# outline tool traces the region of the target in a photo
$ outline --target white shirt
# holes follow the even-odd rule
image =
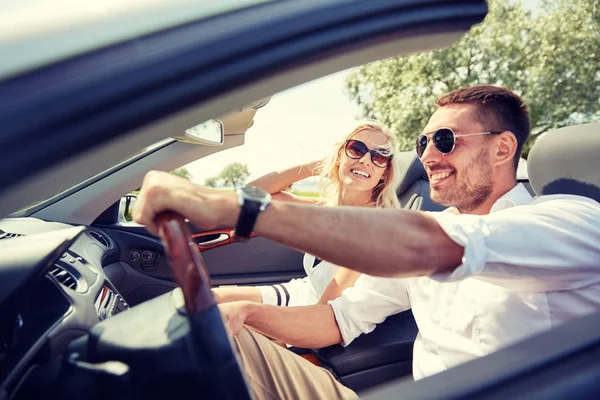
[[[309,254],[305,254],[303,261],[303,265],[307,276],[304,278],[294,279],[286,283],[268,286],[259,286],[264,304],[283,306],[304,306],[316,304],[327,287],[341,267],[326,261],[322,261]]]
[[[518,185],[496,202],[487,216],[457,215],[455,208],[432,214],[451,239],[465,248],[462,264],[450,274],[414,278],[392,279],[361,275],[353,287],[346,289],[339,298],[328,302],[333,308],[345,347],[361,334],[370,332],[388,316],[411,308],[419,330],[413,353],[413,374],[416,380],[431,375],[587,314],[600,310],[600,204],[591,199],[570,195],[543,196],[533,199],[522,185]]]

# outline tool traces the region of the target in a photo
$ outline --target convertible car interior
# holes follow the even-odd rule
[[[21,360],[34,343],[19,339],[32,324],[22,322],[33,321],[45,315],[47,306],[55,312],[30,335],[31,340],[44,332],[47,358],[60,357],[72,340],[87,333],[94,326],[90,334],[102,332],[102,325],[96,324],[132,307],[150,312],[153,319],[161,318],[157,309],[168,306],[168,299],[176,284],[163,247],[158,239],[148,235],[144,229],[132,223],[119,223],[119,199],[86,228],[82,226],[75,228],[68,224],[45,221],[37,216],[53,214],[53,205],[34,211],[29,218],[6,218],[0,222],[3,234],[0,246],[11,251],[31,248],[30,259],[21,261],[30,264],[31,270],[23,275],[3,275],[1,281],[5,288],[13,288],[15,294],[22,291],[21,282],[28,282],[32,275],[49,268],[39,279],[38,287],[29,289],[36,295],[27,298],[26,304],[12,301],[15,307],[2,325],[8,328],[3,334],[10,346],[22,346],[21,352],[11,350],[15,360]],[[361,337],[346,348],[338,345],[322,349],[309,349],[319,360],[321,366],[328,369],[345,384],[357,391],[412,374],[412,347],[417,331],[411,312],[407,311],[389,318],[372,333]],[[212,284],[247,284],[279,282],[288,278],[302,276],[302,255],[260,237],[255,237],[247,244],[224,242],[208,245],[229,229],[194,234],[194,238],[206,261]],[[400,153],[404,176],[397,192],[403,207],[429,211],[441,210],[440,206],[430,201],[429,187],[424,169],[414,152]],[[144,360],[134,349],[139,346],[149,346],[143,329],[135,329],[135,320],[128,320],[125,330],[137,332],[133,337],[122,331],[116,336],[132,338],[132,342],[122,346],[131,346],[132,361]],[[91,354],[86,343],[88,360],[111,360],[111,354]],[[34,369],[25,388],[48,371]],[[2,361],[7,371],[18,370],[8,359]],[[268,275],[270,265],[264,262],[266,253],[274,266]],[[13,260],[5,258],[0,262],[8,267]],[[126,175],[128,167],[120,166],[120,175]],[[160,357],[158,353],[147,351],[147,357]],[[288,265],[288,270],[279,271],[282,264]],[[86,189],[94,192],[93,183]],[[139,365],[147,365],[152,361],[146,360]],[[52,306],[53,302],[60,302],[60,307]],[[189,146],[174,141],[173,145]],[[65,194],[62,201],[73,195]],[[235,262],[226,260],[224,253]],[[139,160],[130,164],[137,167]],[[105,190],[108,179],[103,179]],[[248,250],[259,254],[246,254]]]
[[[169,211],[159,215],[160,234],[156,237],[127,217],[144,176],[150,170],[171,171],[224,150],[243,146],[254,118],[276,93],[324,76],[373,61],[448,47],[486,16],[486,0],[322,0],[318,2],[242,0],[228,2],[159,0],[152,2],[115,2],[112,12],[79,1],[47,13],[14,6],[14,31],[0,37],[0,152],[3,170],[0,176],[0,400],[41,399],[163,399],[195,393],[201,398],[250,399],[250,395],[209,287],[213,286],[273,284],[304,276],[301,253],[255,234],[247,243],[236,242],[228,225],[205,232]],[[511,398],[526,394],[542,399],[591,398],[600,390],[598,315],[592,316],[423,380],[412,382],[412,346],[418,330],[410,310],[387,318],[371,334],[361,336],[348,346],[292,350],[304,354],[360,394],[372,399],[419,398]],[[600,123],[561,128],[540,138],[518,170],[518,178],[533,194],[579,194],[600,201],[600,181],[595,164],[600,147]],[[442,208],[431,201],[426,174],[414,151],[400,153],[403,177],[396,193],[404,209],[438,211]]]
[[[2,285],[18,294],[34,274],[40,275],[34,287],[28,288],[33,295],[24,300],[10,300],[11,314],[6,314],[2,338],[13,356],[2,360],[5,372],[20,370],[17,361],[21,360],[38,345],[46,361],[55,360],[50,366],[37,366],[29,371],[21,386],[24,397],[39,395],[40,382],[53,381],[47,376],[59,373],[62,357],[70,343],[71,351],[88,361],[108,363],[117,358],[133,370],[143,367],[148,379],[154,375],[147,367],[162,357],[172,357],[171,342],[162,343],[143,327],[150,317],[158,327],[179,326],[172,320],[177,316],[167,313],[176,284],[162,244],[140,227],[128,222],[119,222],[120,199],[111,205],[86,227],[42,220],[55,212],[52,205],[34,211],[29,218],[6,218],[0,222],[2,233],[0,246],[20,253],[27,248],[30,258],[21,261],[29,266],[19,275],[12,274],[14,266],[1,279]],[[369,335],[362,335],[347,347],[336,345],[321,349],[304,349],[300,352],[313,354],[321,366],[329,370],[344,384],[359,392],[399,378],[410,377],[412,370],[412,346],[417,333],[417,328],[410,310],[388,318]],[[207,263],[212,285],[272,283],[303,275],[301,255],[260,237],[255,237],[247,244],[215,240],[231,229],[216,230],[192,234]],[[414,151],[400,153],[403,177],[397,191],[401,204],[404,208],[427,211],[440,211],[442,207],[431,201],[426,173]],[[119,321],[127,321],[123,326],[125,330],[111,334],[111,340],[132,339],[125,343],[104,343],[107,333],[101,334],[112,320],[117,327]],[[145,317],[138,321],[133,318],[108,320],[133,306]],[[122,165],[117,174],[128,176],[136,175],[139,159],[128,167]],[[101,368],[89,366],[99,375],[112,373],[110,363]],[[72,196],[82,196],[81,190],[62,195],[63,202]],[[12,259],[2,258],[3,273],[11,265]],[[153,394],[166,385],[146,386]],[[172,141],[171,145],[187,148],[188,144]],[[165,151],[166,146],[151,153],[146,157],[157,157],[156,152]],[[88,185],[87,190],[95,194],[94,183]],[[287,270],[281,271],[282,259],[286,260]],[[92,353],[91,340],[99,346]],[[112,178],[119,184],[127,178]],[[265,264],[266,253],[273,262]],[[105,177],[103,187],[107,188],[109,178]],[[130,355],[123,359],[124,351]],[[240,269],[240,259],[245,260]],[[68,217],[56,211],[64,219]]]
[[[111,226],[104,216],[90,226],[75,226],[33,218],[7,218],[0,221],[2,258],[0,262],[2,298],[1,351],[0,365],[6,392],[19,394],[14,398],[37,398],[50,388],[64,398],[77,398],[79,390],[94,388],[97,398],[108,395],[121,396],[131,380],[144,380],[143,393],[159,397],[204,387],[207,383],[200,379],[184,379],[192,373],[214,380],[214,375],[197,370],[188,336],[190,325],[181,309],[184,305],[180,289],[174,289],[177,278],[170,273],[164,248],[155,238],[116,223]],[[361,393],[380,384],[404,377],[410,380],[413,344],[417,331],[412,314],[408,311],[389,317],[370,334],[359,337],[348,348],[337,345],[321,349],[304,349],[317,357],[321,366],[328,369],[343,383]],[[536,193],[584,193],[589,197],[600,199],[597,187],[573,173],[575,161],[586,171],[586,157],[562,159],[547,151],[538,153],[535,146],[529,162],[529,173],[543,182],[532,181]],[[400,154],[406,168],[398,195],[409,200],[402,205],[412,209],[441,210],[429,198],[429,190],[423,168],[412,151]],[[549,135],[542,143],[556,152],[565,136],[581,135],[588,144],[593,133],[600,133],[600,123],[564,128]],[[245,245],[233,243],[202,251],[208,264],[211,253],[227,247]],[[250,241],[262,241],[269,252],[277,246],[258,236]],[[208,271],[221,269],[210,261]],[[556,168],[539,167],[552,161]],[[176,381],[163,378],[173,375],[180,376]],[[221,280],[227,282],[232,279],[220,273]],[[567,164],[570,174],[560,172]],[[107,210],[118,209],[116,203]],[[203,338],[204,342],[217,339]],[[28,296],[18,296],[27,291]]]

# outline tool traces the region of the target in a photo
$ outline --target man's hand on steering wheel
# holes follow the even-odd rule
[[[219,225],[235,226],[239,213],[239,206],[237,196],[233,193],[225,193],[209,188],[194,184],[188,180],[169,173],[158,171],[150,171],[145,177],[132,215],[135,222],[145,226],[152,234],[158,234],[158,227],[156,223],[156,216],[164,211],[170,210],[178,213],[188,218],[191,223],[200,228],[207,229],[213,229]]]

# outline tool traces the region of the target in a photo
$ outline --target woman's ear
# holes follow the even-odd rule
[[[340,161],[342,156],[343,148],[340,148],[338,151],[335,163],[336,166],[339,166],[341,161]]]
[[[386,168],[382,176],[382,179],[384,183],[387,183],[387,181],[389,177],[389,167],[386,167]]]

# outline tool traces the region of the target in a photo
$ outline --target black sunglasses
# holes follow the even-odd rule
[[[421,158],[426,149],[430,137],[436,149],[443,154],[450,154],[454,150],[456,143],[456,137],[464,137],[491,134],[499,134],[504,131],[493,131],[476,133],[466,134],[456,134],[451,128],[441,128],[437,130],[429,133],[419,135],[416,140],[416,151],[419,158]]]
[[[361,159],[365,154],[370,153],[372,163],[379,168],[383,168],[387,167],[389,163],[393,156],[392,154],[385,154],[381,151],[388,151],[383,149],[370,149],[362,142],[358,140],[350,139],[346,141],[345,148],[345,152],[348,157],[352,159]]]

